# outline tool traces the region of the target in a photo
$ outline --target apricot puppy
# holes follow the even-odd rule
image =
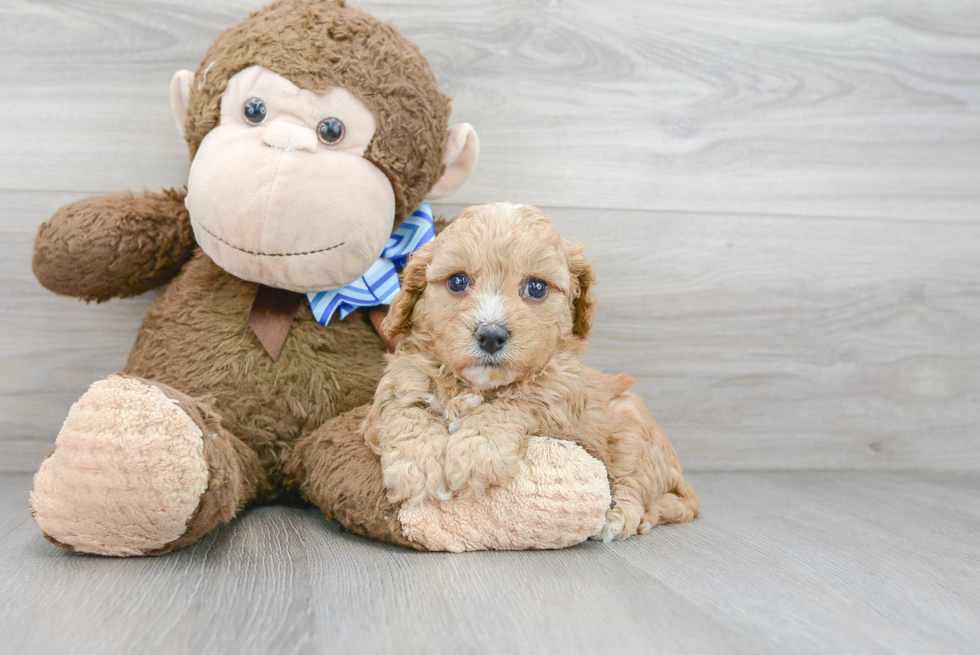
[[[500,203],[468,208],[436,240],[414,254],[406,268],[402,288],[382,326],[389,336],[404,335],[381,381],[364,428],[367,441],[380,456],[390,501],[413,504],[483,492],[488,486],[504,483],[516,474],[522,449],[531,436],[590,439],[607,453],[613,500],[604,528],[593,538],[606,540],[627,538],[662,523],[691,521],[699,512],[698,496],[681,475],[681,467],[672,445],[647,411],[640,397],[627,389],[635,382],[625,374],[612,376],[590,369],[580,360],[595,314],[594,271],[582,248],[563,239],[546,216],[535,207]]]

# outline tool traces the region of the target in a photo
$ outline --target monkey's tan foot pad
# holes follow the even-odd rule
[[[505,485],[492,487],[480,496],[456,498],[449,501],[402,507],[399,517],[405,537],[431,550],[452,551],[538,549],[564,548],[586,540],[602,528],[611,502],[610,489],[605,466],[575,443],[535,436],[530,440],[518,475]]]
[[[208,466],[204,454],[201,428],[161,389],[130,377],[115,375],[96,383],[73,405],[57,438],[55,448],[35,475],[30,507],[35,520],[49,538],[76,551],[115,556],[137,555],[158,549],[182,536],[208,485]]]

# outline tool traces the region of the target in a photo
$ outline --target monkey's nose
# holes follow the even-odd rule
[[[274,148],[286,150],[302,150],[312,152],[316,152],[318,140],[316,134],[312,129],[281,120],[274,120],[263,129],[262,139],[265,144]]]
[[[492,354],[500,350],[506,343],[510,335],[509,331],[505,326],[497,324],[483,324],[478,327],[475,333],[480,348],[487,353]]]

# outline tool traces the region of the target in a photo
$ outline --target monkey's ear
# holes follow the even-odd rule
[[[593,327],[596,311],[596,297],[593,289],[596,276],[591,262],[584,254],[584,244],[573,246],[567,243],[569,253],[570,271],[577,279],[578,285],[578,292],[573,301],[574,312],[573,323],[573,334],[583,340],[587,339]]]
[[[171,80],[170,93],[170,97],[171,105],[178,130],[181,136],[185,137],[185,125],[192,86],[194,78],[194,72],[185,69],[175,73]]]
[[[469,123],[462,123],[454,126],[450,129],[443,161],[445,168],[444,173],[426,197],[427,200],[435,200],[446,196],[454,192],[470,177],[477,163],[480,148],[478,136],[474,128]]]
[[[426,287],[426,270],[433,257],[432,246],[431,242],[411,255],[404,271],[401,283],[401,291],[393,300],[387,315],[380,325],[387,338],[393,338],[398,335],[407,333],[412,311],[419,297]]]

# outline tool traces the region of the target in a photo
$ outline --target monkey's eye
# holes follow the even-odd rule
[[[447,282],[447,286],[449,290],[455,293],[463,293],[469,286],[469,280],[467,275],[463,273],[457,273],[450,277]]]
[[[532,279],[527,282],[525,289],[528,297],[536,300],[540,300],[546,297],[548,293],[549,287],[548,283],[539,279]]]
[[[344,138],[345,132],[345,127],[342,121],[333,117],[322,120],[317,127],[317,132],[319,140],[323,143],[329,145],[333,145],[339,142]]]
[[[252,125],[259,125],[263,123],[267,116],[267,108],[263,100],[257,97],[253,97],[245,101],[243,108],[243,116],[246,122]]]

